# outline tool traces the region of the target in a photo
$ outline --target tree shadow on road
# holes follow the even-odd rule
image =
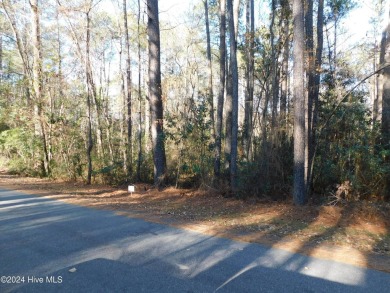
[[[154,221],[188,229],[198,229],[209,234],[206,238],[199,241],[188,241],[181,239],[180,233],[174,236],[168,233],[163,237],[157,238],[165,228],[141,230],[142,237],[137,236],[140,230],[120,232],[129,227],[126,218],[122,217],[124,222],[114,227],[108,224],[115,214],[106,211],[107,216],[99,221],[90,217],[88,209],[80,208],[82,212],[74,210],[72,206],[42,198],[38,198],[45,208],[34,209],[31,215],[26,214],[30,205],[36,203],[36,197],[20,195],[6,198],[7,191],[0,193],[1,199],[0,212],[13,207],[20,209],[18,215],[7,214],[0,219],[0,223],[7,226],[6,232],[10,232],[13,226],[9,226],[10,220],[14,215],[20,223],[15,226],[22,234],[18,240],[23,244],[45,239],[35,239],[43,230],[54,225],[59,232],[69,236],[69,241],[75,241],[80,235],[90,247],[78,246],[60,258],[60,266],[68,268],[70,265],[91,262],[104,256],[106,260],[123,262],[132,266],[151,266],[157,261],[175,269],[163,269],[174,274],[178,269],[177,278],[192,280],[223,270],[227,270],[219,282],[218,288],[223,292],[237,288],[240,279],[246,280],[259,279],[258,274],[268,274],[278,267],[287,275],[292,277],[309,275],[304,283],[323,281],[324,288],[335,286],[335,291],[351,291],[362,288],[371,288],[370,271],[350,271],[358,276],[349,283],[335,276],[334,264],[329,262],[323,267],[318,267],[313,260],[304,255],[311,255],[348,262],[353,258],[356,251],[345,249],[341,246],[328,245],[328,241],[334,242],[347,240],[351,242],[360,234],[354,235],[354,226],[364,227],[363,222],[369,224],[371,217],[382,217],[384,237],[367,244],[381,250],[381,256],[360,251],[354,263],[363,266],[386,270],[390,268],[389,257],[383,249],[388,245],[389,223],[385,215],[388,210],[363,214],[369,209],[361,210],[362,206],[334,207],[297,207],[287,204],[274,204],[271,215],[257,215],[256,203],[248,209],[248,203],[243,201],[228,201],[220,199],[219,204],[207,197],[197,198],[196,205],[187,200],[198,196],[193,190],[189,195],[173,189],[162,196],[151,193],[131,197],[123,190],[118,190],[116,199],[127,197],[127,201],[121,202],[118,210],[131,216],[138,210],[146,211],[136,216]],[[104,194],[93,190],[83,192],[80,196],[98,200],[95,207],[112,208],[99,196]],[[219,239],[225,244],[214,244],[210,235],[216,235],[222,237],[245,241],[242,247],[232,247],[227,239]],[[53,264],[45,267],[47,272],[55,271],[58,259],[49,255],[43,260],[33,257],[34,262],[44,261]],[[274,254],[270,247],[282,248],[302,254],[298,255],[281,252],[282,257]],[[146,254],[150,255],[149,261],[137,259],[133,254],[141,249],[146,249]],[[54,199],[69,199],[74,194],[73,190],[58,192]],[[86,221],[90,229],[73,232],[67,231],[66,226],[78,227]],[[328,281],[311,276],[312,270],[327,275]],[[327,226],[323,219],[330,212],[335,219]],[[252,248],[251,242],[269,245],[259,250]],[[281,288],[264,285],[265,291],[274,291]],[[115,253],[107,255],[104,251],[116,246]],[[250,250],[252,257],[242,256],[245,250]],[[65,245],[59,238],[57,244],[58,248]],[[43,190],[46,196],[51,196],[52,192]],[[12,249],[0,241],[2,248]],[[167,246],[171,248],[165,251],[161,246]],[[239,269],[232,264],[239,263]],[[110,245],[104,244],[108,238]],[[144,209],[149,203],[151,208]],[[12,199],[20,202],[12,203]],[[296,284],[297,292],[300,284]],[[284,281],[290,281],[279,276]]]
[[[24,206],[17,202],[12,206],[0,207],[0,221],[4,220],[8,221],[6,225],[0,225],[1,260],[0,275],[9,275],[32,276],[45,278],[44,284],[32,283],[2,285],[1,292],[19,291],[31,292],[163,292],[286,292],[357,292],[375,288],[378,284],[385,285],[390,282],[387,274],[375,274],[371,271],[326,261],[318,261],[299,254],[292,254],[283,250],[216,237],[125,217],[120,217],[109,211],[99,211],[26,195],[14,195],[10,192],[2,192],[1,199],[4,203],[25,198],[26,202],[36,201],[34,205],[29,204]],[[61,283],[46,282],[46,277],[57,279],[61,275]],[[73,268],[77,269],[72,274],[69,270]]]

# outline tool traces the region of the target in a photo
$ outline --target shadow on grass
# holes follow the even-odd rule
[[[314,206],[298,207],[285,203],[264,203],[261,209],[257,209],[258,205],[239,200],[224,199],[220,198],[219,202],[210,204],[207,196],[199,196],[194,205],[186,196],[168,195],[162,197],[154,198],[153,202],[157,209],[151,208],[147,211],[163,215],[160,221],[182,227],[225,237],[283,248],[307,255],[311,255],[327,259],[331,259],[390,272],[390,255],[388,250],[390,230],[389,221],[390,210],[388,207],[381,212],[375,208],[387,206],[373,203],[353,203],[342,207]],[[273,212],[270,216],[256,214],[256,212],[267,212],[267,204]],[[122,206],[123,209],[132,209],[138,205],[130,203]],[[174,215],[175,220],[164,220],[165,215],[169,218]],[[381,223],[381,227],[374,227],[377,223]]]
[[[292,206],[279,215],[264,222],[260,221],[249,225],[245,223],[235,225],[225,230],[223,234],[236,236],[250,242],[262,243],[276,247],[284,248],[295,252],[327,259],[331,259],[360,266],[365,266],[379,270],[390,272],[390,256],[389,252],[390,238],[390,227],[387,215],[375,212],[376,222],[384,223],[375,235],[364,230],[364,224],[370,225],[370,216],[361,213],[371,208],[364,207],[362,212],[361,202],[344,207],[336,208],[340,211],[336,220],[330,224],[322,223],[322,214],[327,207],[318,207],[312,208]],[[353,248],[358,244],[367,246]],[[372,203],[365,203],[371,206]]]

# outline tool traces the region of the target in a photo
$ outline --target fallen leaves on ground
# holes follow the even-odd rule
[[[146,184],[136,184],[136,191],[131,196],[127,190],[127,186],[116,188],[99,185],[88,186],[78,182],[52,181],[47,179],[27,178],[1,174],[0,179],[0,186],[61,200],[66,202],[95,208],[112,210],[122,215],[141,218],[147,220],[237,240],[264,244],[318,257],[333,259],[357,265],[370,267],[390,272],[390,203],[362,202],[351,203],[344,206],[328,206],[310,205],[302,207],[295,206],[290,202],[273,202],[250,197],[246,200],[224,198],[213,189],[201,190],[167,188],[163,191],[159,191]]]

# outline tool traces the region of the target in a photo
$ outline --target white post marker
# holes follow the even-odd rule
[[[133,185],[129,185],[128,188],[128,192],[132,193],[131,194],[131,196],[134,191],[135,193],[135,186]]]

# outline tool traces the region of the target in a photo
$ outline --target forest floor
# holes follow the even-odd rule
[[[216,236],[223,237],[245,242],[258,243],[324,259],[330,259],[355,265],[390,272],[390,203],[358,202],[345,204],[340,206],[310,205],[298,207],[289,202],[277,202],[252,198],[241,200],[221,197],[216,191],[167,188],[161,192],[144,184],[136,184],[136,193],[128,194],[127,187],[117,188],[100,185],[88,186],[79,182],[70,182],[13,176],[2,172],[0,176],[0,186],[7,188],[83,206],[114,211],[121,215],[140,218],[145,220],[169,225]]]

